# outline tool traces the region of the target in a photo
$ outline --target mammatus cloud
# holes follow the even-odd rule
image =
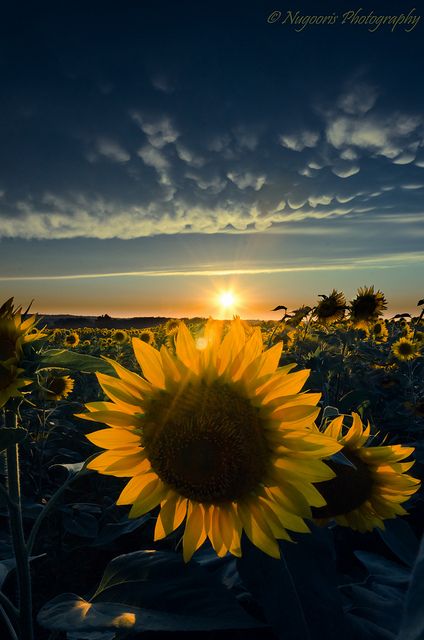
[[[0,237],[43,238],[134,238],[161,234],[222,233],[252,233],[273,230],[279,231],[291,222],[329,220],[336,218],[365,219],[384,214],[395,219],[400,210],[412,216],[421,213],[422,206],[417,195],[423,180],[424,154],[424,136],[422,118],[414,114],[379,111],[378,90],[362,82],[347,88],[331,106],[314,113],[314,126],[281,133],[281,126],[270,122],[267,130],[243,122],[217,126],[215,130],[202,131],[195,123],[180,120],[171,112],[153,116],[146,110],[125,110],[123,124],[132,132],[129,137],[112,133],[88,137],[83,140],[79,170],[84,169],[83,184],[72,183],[74,174],[71,168],[66,176],[66,189],[61,182],[56,189],[50,177],[44,185],[40,182],[30,187],[12,189],[6,180],[2,180],[0,195]]]
[[[96,147],[98,154],[118,163],[125,163],[129,161],[131,157],[129,153],[125,150],[121,144],[113,140],[106,138],[98,138]]]
[[[165,116],[159,119],[146,117],[141,113],[137,111],[132,111],[131,115],[134,121],[139,125],[141,129],[146,135],[150,144],[154,147],[161,149],[166,145],[175,142],[179,136],[179,132],[177,131],[169,117]]]
[[[266,175],[259,175],[255,176],[249,172],[243,173],[228,172],[227,176],[241,191],[249,187],[250,187],[256,191],[258,191],[262,188],[266,181]]]
[[[378,92],[377,88],[368,84],[360,82],[356,84],[340,96],[338,103],[338,107],[347,114],[354,115],[363,115],[373,108],[378,98]]]
[[[285,134],[279,136],[279,141],[282,146],[288,149],[300,152],[307,148],[312,148],[316,146],[320,137],[319,133],[311,131],[304,131],[296,134]]]
[[[347,178],[359,173],[360,169],[359,166],[353,165],[345,165],[338,163],[332,168],[332,172],[337,176],[341,178]]]

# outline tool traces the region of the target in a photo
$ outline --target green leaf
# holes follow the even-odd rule
[[[90,355],[77,352],[73,352],[65,349],[52,349],[45,352],[41,360],[39,369],[48,368],[63,368],[88,373],[100,372],[110,375],[115,375],[112,367],[104,360]]]
[[[117,557],[107,566],[100,584],[90,603],[73,594],[64,594],[50,601],[41,611],[38,618],[40,624],[50,629],[68,631],[119,628],[134,631],[203,631],[233,629],[249,629],[263,626],[243,610],[235,597],[220,581],[218,577],[210,573],[195,561],[185,564],[178,553],[163,551],[139,551]],[[125,627],[125,623],[131,621],[131,626]]]
[[[37,618],[40,625],[51,630],[70,631],[91,631],[110,629],[135,632],[150,631],[190,631],[194,630],[207,631],[211,628],[210,623],[197,613],[196,608],[193,615],[174,613],[136,607],[116,602],[101,602],[91,603],[74,594],[64,594],[55,598],[41,609]],[[215,628],[221,628],[217,619]]]
[[[3,451],[9,447],[18,444],[24,440],[27,434],[27,430],[20,428],[0,428],[0,452]]]

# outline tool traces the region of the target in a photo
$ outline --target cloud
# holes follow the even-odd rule
[[[138,156],[142,159],[145,164],[154,168],[160,173],[167,168],[169,164],[165,156],[159,150],[154,147],[150,145],[146,145],[141,148],[137,151]]]
[[[348,178],[360,172],[360,167],[353,165],[343,164],[339,164],[332,167],[331,171],[337,176],[341,178]]]
[[[192,151],[186,146],[181,143],[177,142],[175,146],[178,157],[184,162],[190,166],[195,167],[201,167],[205,164],[206,160],[201,156]]]
[[[240,149],[246,149],[250,151],[254,151],[258,145],[259,141],[259,135],[252,131],[247,130],[243,127],[237,127],[233,132],[238,145]]]
[[[187,172],[185,175],[187,178],[195,182],[196,184],[201,190],[208,191],[213,194],[217,194],[224,190],[227,184],[226,180],[225,180],[218,176],[213,176],[208,178],[204,178],[191,172]]]
[[[173,84],[169,78],[164,74],[157,74],[153,76],[151,81],[154,88],[166,94],[170,94],[174,92],[175,88]]]
[[[333,199],[333,197],[332,196],[328,196],[322,195],[324,196],[310,196],[308,199],[309,205],[314,208],[316,208],[318,204],[319,205],[327,205],[331,203]]]
[[[285,134],[279,136],[279,141],[282,146],[291,150],[299,152],[303,151],[306,148],[312,148],[316,146],[320,138],[320,134],[316,132],[310,131],[305,131],[295,134]]]
[[[131,157],[130,155],[119,143],[108,138],[98,138],[96,146],[97,152],[101,155],[111,160],[115,161],[119,163],[125,163],[129,161]]]
[[[415,159],[415,153],[407,152],[405,152],[393,159],[393,164],[404,165],[412,163]]]
[[[338,202],[343,204],[351,201],[355,199],[355,196],[353,195],[347,196],[343,196],[339,195],[335,197]]]
[[[404,147],[408,142],[408,137],[417,130],[421,123],[421,119],[415,116],[399,115],[382,118],[369,115],[362,118],[339,116],[329,118],[326,131],[326,137],[328,142],[337,149],[342,149],[346,147],[355,147],[373,152],[390,158],[394,158],[403,152]]]
[[[362,83],[358,83],[341,96],[338,102],[338,107],[346,113],[352,115],[363,115],[372,109],[374,106],[378,97],[378,92],[376,87]]]
[[[285,266],[275,267],[261,266],[250,268],[204,269],[185,270],[181,269],[132,271],[103,273],[93,273],[39,276],[0,276],[0,281],[6,282],[33,281],[60,281],[133,277],[151,277],[155,278],[166,277],[208,277],[242,275],[277,274],[281,273],[343,271],[354,271],[372,268],[381,269],[398,268],[399,264],[405,262],[414,264],[424,262],[424,253],[416,252],[412,254],[392,254],[375,257],[363,257],[356,259],[350,259],[349,264],[343,259],[328,260],[327,263],[313,263],[296,266]]]
[[[134,121],[137,123],[148,138],[149,143],[156,148],[161,149],[166,145],[175,142],[180,135],[173,124],[170,118],[165,116],[159,119],[154,119],[148,118],[137,111],[132,111],[131,115]]]
[[[350,148],[347,148],[340,153],[340,158],[344,160],[349,160],[354,161],[352,160],[357,160],[359,156],[357,152]]]
[[[249,172],[243,173],[227,172],[227,177],[241,190],[245,189],[249,187],[254,189],[255,191],[259,191],[263,186],[266,182],[266,175],[254,175]]]

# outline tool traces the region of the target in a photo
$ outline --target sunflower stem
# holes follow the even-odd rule
[[[20,483],[19,454],[18,445],[14,445],[7,448],[7,477],[10,501],[8,503],[12,541],[15,557],[18,588],[20,623],[20,640],[33,640],[34,636],[33,631],[31,579],[28,552],[25,541],[23,525]],[[14,411],[6,410],[5,417],[5,427],[10,428],[17,428],[17,416]]]
[[[77,479],[90,472],[88,469],[83,469],[74,475],[70,475],[66,480],[51,497],[47,504],[39,514],[35,521],[28,538],[27,548],[29,556],[32,553],[37,536],[42,523],[46,517],[52,510],[63,494],[72,482]]]

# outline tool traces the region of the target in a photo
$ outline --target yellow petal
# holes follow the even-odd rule
[[[280,420],[283,427],[286,426],[290,428],[296,427],[298,428],[305,427],[314,422],[320,412],[320,408],[318,407],[307,405],[299,405],[291,407],[284,407],[279,410],[274,412],[272,418],[274,420]]]
[[[247,535],[253,544],[272,557],[279,559],[280,555],[279,546],[271,530],[259,508],[252,499],[247,503],[239,502],[237,506],[238,513],[243,527]]]
[[[111,449],[132,448],[140,446],[140,436],[127,429],[116,429],[108,428],[85,435],[95,445],[105,449]]]
[[[113,475],[117,477],[130,477],[151,471],[151,465],[150,460],[148,460],[144,452],[141,451],[134,454],[121,456],[119,460],[113,462],[102,472],[108,475]]]
[[[171,533],[181,525],[186,516],[187,508],[187,499],[172,491],[167,496],[162,504],[161,509],[156,522],[154,538],[156,540],[162,539]]]
[[[229,330],[222,342],[218,350],[217,363],[217,372],[219,376],[224,375],[227,371],[230,375],[230,366],[234,361],[242,349],[245,343],[245,334],[244,329],[239,319],[237,319],[232,322]]]
[[[75,416],[89,421],[100,422],[109,425],[109,426],[118,428],[122,427],[131,429],[132,428],[140,428],[143,424],[143,420],[134,415],[117,411],[93,411],[85,414],[74,414]]]
[[[197,549],[202,545],[206,538],[206,533],[204,523],[204,511],[202,505],[196,502],[190,501],[188,507],[187,517],[183,539],[183,553],[184,561],[188,562]]]
[[[123,490],[119,496],[116,502],[117,505],[126,505],[134,503],[134,502],[139,495],[143,488],[150,485],[158,479],[157,474],[153,473],[141,474],[133,477],[125,486]]]
[[[132,342],[135,355],[138,363],[142,370],[144,377],[156,387],[161,389],[165,389],[165,378],[162,364],[162,360],[159,351],[154,348],[150,345],[138,338],[133,338]]]
[[[160,479],[156,477],[157,478],[144,487],[134,502],[129,514],[129,518],[136,518],[147,513],[157,506],[168,492],[168,488],[164,485]]]
[[[176,339],[176,353],[178,357],[184,364],[187,368],[197,374],[200,372],[200,359],[199,352],[196,347],[193,337],[184,323],[182,322],[179,327]]]
[[[110,364],[114,369],[121,379],[133,388],[136,394],[140,394],[140,392],[147,393],[151,391],[151,385],[147,381],[137,374],[127,369],[121,365],[117,362],[105,356],[101,357]]]

